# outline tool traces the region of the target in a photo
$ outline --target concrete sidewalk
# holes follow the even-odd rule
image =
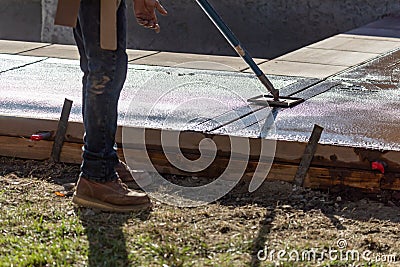
[[[347,33],[337,35],[271,60],[265,59],[255,59],[256,63],[268,74],[318,78],[323,79],[376,57],[400,46],[400,29],[396,28],[394,21],[400,21],[398,17],[389,17],[382,20],[351,31]],[[250,72],[248,66],[239,57],[220,56],[154,51],[137,50],[127,49],[129,64],[173,67],[185,63],[186,67],[201,69],[220,70],[246,72]],[[64,45],[40,43],[0,40],[0,53],[42,57],[50,57],[68,59],[78,59],[79,57],[76,47],[71,45]],[[210,64],[196,64],[195,61],[210,62]]]

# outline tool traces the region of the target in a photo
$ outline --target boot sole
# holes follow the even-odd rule
[[[100,201],[96,199],[89,198],[80,196],[77,196],[75,193],[71,201],[79,206],[90,208],[98,209],[103,211],[114,212],[121,212],[126,213],[130,212],[141,211],[151,208],[152,205],[151,202],[135,205],[116,205]]]

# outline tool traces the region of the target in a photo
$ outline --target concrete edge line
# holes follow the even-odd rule
[[[19,55],[20,55],[24,53],[40,49],[48,47],[54,45],[52,44],[48,44],[38,47],[30,49],[29,49],[15,53],[12,54]]]

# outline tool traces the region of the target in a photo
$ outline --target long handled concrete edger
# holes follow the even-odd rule
[[[304,99],[300,98],[285,96],[279,96],[279,90],[273,87],[273,85],[254,61],[250,55],[223,20],[207,0],[195,0],[198,4],[226,39],[229,43],[236,51],[239,56],[245,61],[262,83],[267,89],[271,94],[273,96],[267,95],[263,96],[265,103],[272,107],[292,107],[304,101]],[[257,103],[261,103],[258,100]]]

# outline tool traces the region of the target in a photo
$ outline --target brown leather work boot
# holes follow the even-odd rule
[[[124,162],[120,161],[119,164],[116,165],[115,170],[122,181],[124,183],[130,188],[133,189],[139,190],[142,188],[136,183],[136,179],[142,186],[146,186],[152,183],[152,181],[150,177],[147,173],[143,171],[131,170]]]
[[[104,211],[119,212],[127,212],[143,210],[152,206],[149,198],[146,193],[133,191],[127,188],[127,186],[119,179],[112,181],[103,183],[92,181],[86,178],[80,177],[77,183],[76,189],[72,201],[77,205],[86,207],[99,209]]]

